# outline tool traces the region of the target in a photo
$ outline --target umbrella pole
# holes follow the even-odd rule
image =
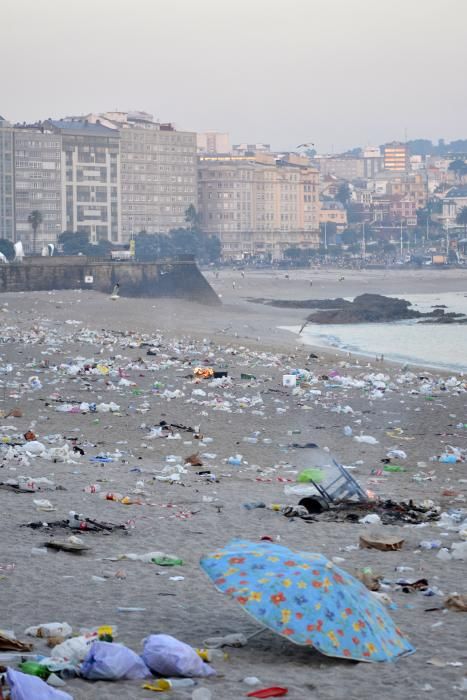
[[[248,642],[252,639],[262,634],[269,630],[265,627],[263,627],[258,630],[247,636],[246,637],[246,638]]]

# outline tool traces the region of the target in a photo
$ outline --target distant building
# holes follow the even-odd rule
[[[251,155],[257,153],[271,153],[271,148],[270,144],[258,143],[242,143],[233,145],[232,150],[233,155]]]
[[[326,224],[331,223],[336,225],[336,232],[340,233],[342,231],[347,227],[347,212],[342,203],[338,201],[321,201],[319,216],[319,220],[321,224]]]
[[[384,170],[392,172],[408,172],[410,168],[409,150],[407,145],[399,142],[393,142],[384,145],[383,148]]]
[[[402,225],[411,227],[417,225],[417,208],[413,198],[407,196],[397,195],[384,195],[380,196],[374,196],[371,209],[372,217],[374,221],[384,223],[388,225]]]
[[[230,153],[230,141],[229,134],[227,133],[212,131],[207,131],[205,132],[197,133],[197,149],[199,154],[215,154]]]
[[[342,156],[335,156],[315,158],[314,160],[323,176],[332,175],[338,178],[351,182],[358,179],[374,177],[379,172],[383,169],[383,158],[380,156],[373,155],[368,157]]]
[[[12,126],[0,116],[0,238],[15,242],[14,179],[14,131]]]
[[[381,150],[379,147],[375,146],[367,146],[363,148],[362,156],[365,158],[380,158],[382,157]]]
[[[33,234],[28,218],[32,211],[38,210],[42,216],[42,223],[37,231],[36,254],[46,244],[55,242],[62,229],[61,135],[52,131],[45,123],[21,127],[14,127],[15,189],[15,220],[16,240],[21,241],[27,254],[33,252]]]
[[[427,202],[428,194],[427,180],[426,173],[421,171],[414,172],[404,174],[395,172],[383,171],[374,178],[367,180],[367,189],[377,196],[407,196],[413,199],[417,209],[425,208]]]
[[[467,185],[463,185],[461,186],[453,187],[444,194],[442,201],[442,219],[446,221],[455,222],[457,216],[461,209],[467,206]]]
[[[61,227],[62,231],[83,232],[88,234],[90,242],[108,241],[119,243],[121,239],[120,232],[121,207],[119,182],[120,174],[119,132],[108,128],[98,123],[93,123],[85,118],[69,118],[58,121],[52,120],[45,123],[61,138],[62,149],[61,190],[63,205]]]
[[[171,124],[162,124],[153,121],[152,115],[142,112],[108,112],[98,116],[94,115],[93,119],[120,131],[121,181],[122,241],[129,241],[132,235],[144,230],[150,233],[168,233],[171,229],[187,226],[185,216],[187,208],[192,204],[197,206],[197,183],[196,134],[192,132],[177,131]]]
[[[236,155],[216,157],[199,157],[199,203],[203,229],[206,233],[219,235],[224,259],[240,260],[250,256],[278,259],[283,257],[285,249],[292,247],[310,248],[319,247],[319,224],[318,171],[310,167],[307,160],[298,156],[282,160],[269,153],[257,153],[253,155]]]

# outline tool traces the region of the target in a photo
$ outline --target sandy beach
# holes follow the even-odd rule
[[[250,297],[302,299],[356,296],[364,291],[391,294],[467,292],[465,271],[352,271],[316,270],[269,273],[221,271],[218,280],[211,270],[205,274],[224,303],[216,308],[177,300],[110,298],[92,291],[4,294],[0,299],[0,411],[0,437],[4,443],[0,457],[0,481],[46,477],[62,489],[19,493],[0,488],[2,532],[0,543],[0,601],[3,612],[1,626],[23,640],[26,627],[53,621],[68,621],[74,633],[106,624],[118,627],[117,640],[140,653],[142,639],[153,632],[165,632],[199,648],[206,638],[236,632],[252,633],[258,628],[237,604],[218,592],[199,567],[199,558],[237,537],[258,541],[264,535],[294,550],[305,550],[339,558],[340,566],[354,575],[367,566],[385,579],[392,602],[390,613],[418,651],[394,664],[355,663],[326,657],[266,631],[242,648],[227,648],[228,658],[212,662],[219,675],[198,684],[209,688],[215,700],[235,700],[252,691],[241,679],[256,675],[261,687],[286,686],[290,700],[367,699],[466,697],[459,689],[467,672],[466,614],[442,609],[444,599],[453,592],[467,593],[464,560],[441,561],[436,550],[420,549],[419,542],[439,540],[448,550],[462,535],[437,523],[383,525],[380,531],[405,538],[402,550],[387,552],[358,548],[359,536],[368,526],[356,523],[288,518],[267,508],[245,509],[244,503],[297,503],[297,498],[284,495],[284,487],[295,482],[297,452],[287,446],[294,442],[315,442],[331,450],[361,484],[381,498],[431,500],[445,513],[466,509],[467,463],[430,461],[452,447],[467,450],[466,377],[349,357],[336,351],[314,350],[278,326],[302,324],[307,311],[279,309],[246,301]],[[66,538],[70,531],[23,527],[28,522],[66,519],[70,511],[127,527],[107,534],[81,533],[90,550],[80,555],[41,549],[48,540]],[[191,698],[191,689],[157,694],[141,689],[141,682],[91,683],[73,678],[64,689],[76,699]],[[185,564],[171,568],[119,558],[128,553],[142,554],[155,551],[178,555]],[[402,592],[397,579],[427,579],[433,595]],[[46,451],[35,457],[10,444],[22,444],[27,430],[32,430]],[[200,364],[229,374],[222,383],[193,377],[193,369]],[[282,376],[298,369],[306,370],[308,380],[297,391],[282,386]],[[171,438],[153,436],[161,421],[198,430],[203,439],[182,428],[174,428]],[[404,450],[407,459],[391,461],[404,471],[386,472],[382,461],[390,450]],[[80,405],[112,403],[118,407],[109,413],[80,410]],[[110,492],[140,503],[128,505],[101,497]],[[199,453],[203,467],[183,466],[186,456]],[[47,498],[56,510],[44,513],[33,502]],[[36,653],[49,653],[43,640],[31,639]],[[356,441],[358,435],[374,436],[375,445]],[[241,454],[240,466],[227,463],[231,456]],[[84,488],[97,483],[99,493],[85,493]],[[54,455],[49,450],[67,445],[71,449]],[[144,608],[138,612],[119,612],[117,608]],[[180,480],[160,480],[177,472]],[[5,417],[14,407],[22,415]],[[353,436],[345,436],[344,426],[352,427]],[[197,474],[209,470],[216,479]],[[258,442],[244,442],[255,433]]]

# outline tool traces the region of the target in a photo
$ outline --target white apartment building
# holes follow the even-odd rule
[[[61,224],[61,231],[86,232],[91,243],[106,240],[117,243],[121,242],[120,154],[119,148],[120,136],[118,130],[108,128],[98,123],[93,123],[85,118],[72,118],[57,121],[52,119],[46,123],[59,137],[62,143],[61,164],[61,196],[63,201]]]
[[[33,252],[33,237],[32,228],[27,219],[32,211],[38,210],[42,216],[42,223],[37,230],[36,253],[46,244],[55,242],[62,229],[61,166],[61,138],[59,134],[54,133],[44,124],[23,127],[15,126],[14,131],[15,202],[15,220],[16,240],[21,241],[26,252]]]
[[[92,114],[89,118],[103,125],[118,129],[120,134],[121,174],[120,179],[122,216],[121,221],[122,239],[125,243],[134,235],[144,230],[150,233],[168,233],[171,229],[187,226],[185,218],[187,208],[192,204],[197,207],[197,155],[196,134],[192,132],[177,131],[171,124],[162,124],[153,121],[152,115],[142,112],[108,112],[97,116]]]
[[[14,196],[14,132],[12,126],[0,116],[0,238],[9,240],[15,242]]]

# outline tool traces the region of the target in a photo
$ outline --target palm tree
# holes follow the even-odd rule
[[[28,223],[31,225],[33,233],[33,248],[32,253],[35,254],[36,250],[36,243],[37,231],[43,221],[42,213],[38,210],[33,210],[28,217]]]
[[[466,235],[467,229],[467,206],[465,206],[461,208],[456,217],[456,223],[460,225],[463,225],[464,229],[464,235]]]
[[[201,217],[193,204],[190,204],[188,208],[186,209],[185,214],[185,221],[189,224],[191,229],[195,229],[199,228],[201,221]]]

